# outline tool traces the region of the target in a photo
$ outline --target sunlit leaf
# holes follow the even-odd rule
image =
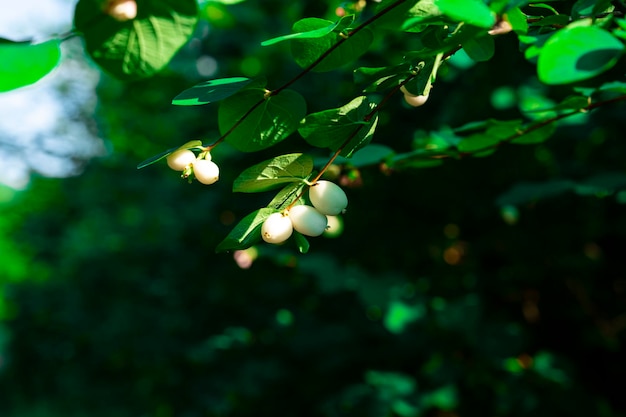
[[[187,42],[195,27],[198,17],[198,6],[196,0],[158,0],[144,1],[139,4],[136,18],[124,21],[118,21],[102,11],[102,0],[80,0],[75,8],[74,25],[84,38],[87,52],[100,67],[115,77],[122,79],[133,79],[151,76],[164,68],[180,48]]]
[[[539,53],[538,64],[538,74],[541,81],[547,84],[565,84],[585,80],[595,76],[613,67],[622,54],[625,46],[610,33],[596,26],[577,26],[564,28],[549,38]]]
[[[318,26],[322,21],[328,25],[311,30],[298,32],[270,39],[261,43],[262,46],[269,46],[282,41],[294,39],[310,39],[319,38],[329,34],[334,31],[339,31],[349,26],[354,20],[354,15],[350,15],[344,17],[337,22],[333,22],[317,18],[305,18],[295,24],[294,27],[300,27],[304,28]]]
[[[347,35],[347,38],[342,38],[337,32],[332,32],[322,37],[313,39],[291,39],[291,48],[292,54],[297,64],[304,68],[308,67],[314,63],[331,49],[337,43],[342,42],[317,65],[313,69],[313,71],[323,72],[335,69],[353,61],[367,51],[373,39],[373,33],[366,28],[352,35]],[[315,18],[309,18],[296,22],[293,27],[293,32],[307,32],[327,27],[329,21]]]
[[[296,200],[300,195],[306,185],[304,182],[295,182],[289,184],[279,191],[276,195],[270,202],[267,207],[275,209],[276,211],[280,211],[284,209]]]
[[[39,44],[32,44],[28,42],[16,42],[6,41],[0,42],[0,93],[35,83],[48,74],[59,64],[61,56],[59,39],[55,39]]]
[[[396,0],[382,0],[376,7],[376,12],[379,13],[392,7],[391,9],[375,22],[376,26],[394,30],[399,29],[412,32],[419,32],[426,24],[444,21],[446,20],[439,8],[434,4],[435,0],[406,1],[401,3]]]
[[[300,182],[310,174],[313,168],[313,158],[308,155],[300,153],[281,155],[255,165],[243,171],[235,180],[233,186],[233,192],[260,192],[279,187],[285,183]]]
[[[469,23],[468,24],[484,28],[491,28],[496,22],[495,15],[483,1],[477,0],[435,0],[435,4],[443,13],[456,21]]]
[[[254,80],[242,77],[229,78],[219,79],[202,82],[189,89],[183,91],[172,100],[172,104],[185,106],[190,105],[202,105],[222,100],[234,94],[249,84]]]

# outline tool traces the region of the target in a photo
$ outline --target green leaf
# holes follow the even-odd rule
[[[462,45],[465,51],[469,57],[473,60],[477,62],[481,62],[490,60],[493,56],[495,52],[495,44],[493,36],[488,35],[484,36],[470,38],[465,41]]]
[[[376,14],[392,6],[396,6],[391,9],[375,22],[376,27],[380,27],[397,31],[399,29],[412,32],[420,32],[426,24],[433,23],[440,23],[444,20],[441,10],[434,4],[435,0],[406,1],[401,4],[396,0],[384,0],[376,6]]]
[[[281,155],[255,165],[243,171],[235,180],[233,186],[233,192],[244,192],[248,193],[261,192],[276,188],[286,183],[299,182],[307,178],[313,169],[313,159],[308,155],[300,153],[292,153],[294,154]]]
[[[296,231],[294,231],[293,234],[296,244],[300,253],[304,254],[308,253],[308,252],[310,248],[310,244],[304,235],[303,235]]]
[[[384,90],[398,85],[402,78],[409,76],[412,65],[409,63],[404,63],[388,67],[372,68],[363,67],[355,69],[353,75],[355,84],[365,84],[368,86],[363,90],[366,92],[374,92]]]
[[[267,206],[267,207],[275,209],[277,211],[281,211],[283,210],[296,200],[303,190],[306,185],[304,182],[298,182],[296,183],[291,183],[286,186],[282,189],[276,195]]]
[[[261,43],[262,46],[269,46],[286,40],[297,39],[310,39],[319,38],[329,34],[334,31],[339,31],[347,27],[354,22],[354,15],[350,15],[344,17],[337,22],[333,22],[317,18],[306,18],[301,20],[299,25],[297,21],[294,27],[304,27],[317,26],[322,21],[328,24],[320,28],[307,31],[303,31],[282,36],[270,39]]]
[[[544,83],[554,85],[571,83],[588,79],[597,75],[613,67],[623,53],[624,46],[621,42],[608,32],[598,27],[592,26],[579,26],[575,27],[567,27],[559,31],[548,40],[540,51],[538,61],[538,73],[540,80]]]
[[[277,210],[270,208],[262,208],[251,213],[246,216],[237,224],[220,244],[216,247],[216,252],[223,252],[233,250],[239,250],[246,249],[250,247],[261,240],[261,228],[263,223],[271,214],[276,212]]]
[[[534,201],[556,196],[572,190],[575,185],[574,181],[566,180],[552,180],[544,182],[522,182],[515,185],[496,199],[496,204],[499,206],[518,205]]]
[[[182,149],[187,149],[191,150],[196,149],[201,149],[202,145],[202,141],[196,140],[195,141],[191,141],[179,147],[171,148],[161,153],[151,157],[143,161],[137,165],[137,169],[141,169],[157,162],[166,157],[170,154],[177,150]]]
[[[555,105],[544,108],[540,108],[530,109],[525,110],[526,113],[541,113],[554,112],[568,110],[580,110],[585,108],[589,106],[590,102],[589,97],[580,96],[576,95],[572,95],[567,97],[559,103]]]
[[[494,14],[485,3],[479,0],[435,0],[435,5],[446,15],[456,21],[468,23],[468,24],[484,28],[490,28],[497,22]]]
[[[511,25],[515,33],[520,34],[526,34],[528,31],[528,24],[526,15],[523,13],[519,7],[516,7],[511,9],[506,12],[505,16],[507,20]]]
[[[547,4],[543,3],[533,3],[528,5],[530,6],[528,7],[532,7],[544,9],[549,11],[556,15],[558,15],[559,14],[557,10],[553,7]]]
[[[54,39],[37,45],[25,42],[13,42],[6,40],[0,41],[0,92],[4,92],[32,84],[36,82],[48,74],[57,66],[60,61],[61,56],[59,39]]]
[[[252,152],[267,148],[276,144],[283,140],[297,129],[298,125],[306,114],[306,102],[300,94],[292,90],[284,90],[278,94],[264,99],[265,90],[257,89],[250,89],[241,91],[221,102],[218,113],[218,120],[220,132],[223,136],[232,129],[226,138],[227,142],[234,146],[237,150],[245,152]]]
[[[323,148],[329,148],[335,152],[344,145],[340,155],[350,157],[352,153],[366,145],[370,142],[377,123],[377,116],[375,115],[368,121],[363,120],[376,105],[368,101],[367,96],[360,96],[341,108],[327,110],[309,115],[302,121],[301,126],[298,130],[301,135],[310,145]]]
[[[502,141],[507,140],[515,136],[520,131],[521,125],[521,121],[517,120],[508,121],[488,120],[485,131],[471,135],[465,138],[459,143],[458,148],[460,152],[474,153],[494,147]]]
[[[349,34],[347,38],[342,38],[337,32],[332,32],[322,37],[313,39],[291,39],[291,48],[292,54],[297,64],[303,68],[307,68],[315,62],[324,54],[340,41],[342,43],[312,69],[313,71],[322,72],[329,71],[338,68],[355,60],[360,56],[367,51],[373,40],[373,33],[366,28],[350,36]],[[319,29],[328,26],[329,21],[323,19],[313,18],[308,18],[296,22],[293,27],[293,32],[307,32]]]
[[[102,0],[80,0],[75,8],[74,23],[77,30],[82,33],[88,54],[103,70],[120,79],[134,79],[151,76],[164,68],[180,48],[187,42],[195,27],[198,17],[197,0],[157,0],[143,1],[139,4],[137,18],[125,21],[118,21],[102,11]]]
[[[432,86],[436,79],[437,72],[440,64],[440,56],[436,57],[427,57],[426,60],[422,61],[417,65],[414,66],[413,70],[417,72],[417,76],[404,85],[408,92],[414,95],[428,95]]]
[[[236,93],[243,88],[251,83],[253,80],[242,77],[234,77],[232,78],[227,78],[211,80],[198,84],[191,88],[183,91],[172,100],[172,104],[185,106],[194,105],[202,105],[222,100]]]

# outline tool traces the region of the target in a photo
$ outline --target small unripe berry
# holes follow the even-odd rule
[[[167,156],[167,163],[170,168],[176,171],[182,171],[189,165],[193,163],[196,159],[195,154],[191,151],[187,149],[181,149],[174,152]]]
[[[209,160],[201,159],[196,159],[193,163],[193,172],[196,179],[201,183],[209,185],[215,183],[219,178],[219,167],[213,162]]]
[[[289,211],[289,218],[290,218],[294,229],[300,233],[307,236],[319,236],[325,231],[327,224],[327,217],[311,206],[305,205],[298,205],[293,207]]]
[[[336,215],[341,213],[347,207],[348,201],[346,194],[338,185],[329,181],[319,181],[309,188],[309,198],[314,207],[323,214],[328,215]]]
[[[334,238],[340,236],[343,230],[343,221],[341,216],[331,216],[327,215],[327,226],[323,234],[324,237]]]
[[[121,22],[134,19],[137,15],[137,4],[135,0],[109,0],[105,10],[108,15]]]
[[[293,227],[292,222],[289,217],[284,215],[281,213],[273,213],[263,222],[261,230],[262,238],[265,242],[276,244],[286,241],[291,235],[293,231]]]

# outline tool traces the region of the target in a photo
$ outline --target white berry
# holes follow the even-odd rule
[[[321,180],[309,188],[309,198],[314,207],[323,214],[328,215],[336,215],[341,213],[347,207],[348,201],[346,194],[338,185],[329,181]]]
[[[135,0],[110,0],[106,11],[110,16],[119,21],[125,21],[134,19],[137,15],[137,4]]]
[[[167,156],[167,163],[170,168],[176,171],[182,171],[196,160],[195,154],[191,151],[187,149],[181,149],[174,152]]]
[[[307,236],[319,236],[325,231],[327,224],[327,217],[311,206],[305,205],[298,205],[293,207],[289,211],[289,217],[294,229],[300,233]]]
[[[219,169],[218,165],[213,162],[209,160],[201,159],[196,159],[193,163],[193,172],[196,179],[201,183],[209,185],[215,183],[219,178]]]
[[[275,244],[282,243],[290,237],[293,231],[293,227],[292,222],[289,217],[284,215],[281,213],[273,213],[264,220],[261,230],[262,238],[266,242]]]
[[[418,107],[424,105],[428,98],[428,95],[415,95],[409,92],[403,84],[399,89],[403,92],[405,101],[411,106],[416,107]]]
[[[404,98],[407,103],[408,104],[413,107],[418,107],[424,105],[428,99],[429,95],[420,95],[416,96],[408,94],[404,94]]]

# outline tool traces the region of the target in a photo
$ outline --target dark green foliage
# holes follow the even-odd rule
[[[622,259],[626,241],[626,161],[623,76],[621,18],[604,15],[622,9],[622,2],[560,1],[529,5],[522,1],[473,2],[463,14],[455,12],[456,1],[406,1],[370,26],[374,39],[366,53],[352,55],[331,72],[308,72],[288,85],[301,71],[283,42],[264,48],[260,42],[289,34],[292,23],[314,16],[327,22],[323,31],[287,38],[288,42],[311,42],[336,35],[339,2],[273,2],[205,3],[201,17],[216,9],[225,14],[199,23],[211,26],[208,37],[195,33],[200,50],[184,49],[171,66],[153,77],[124,84],[103,76],[94,117],[101,134],[110,141],[112,154],[92,162],[81,176],[61,180],[36,178],[24,192],[0,191],[0,412],[3,417],[357,416],[361,417],[458,416],[626,416],[623,392],[626,288]],[[333,151],[342,153],[323,174],[343,187],[349,199],[342,235],[334,239],[294,236],[282,246],[259,243],[262,220],[306,196],[307,182],[324,169]],[[161,159],[182,146],[200,153],[217,142],[210,155],[220,165],[220,181],[209,187],[181,180]],[[550,39],[578,28],[611,37],[608,60],[598,59],[584,74]],[[220,67],[212,81],[176,73],[206,53],[216,57]],[[573,84],[540,83],[536,63],[551,55],[542,65],[563,65],[563,74],[585,75]],[[494,56],[481,38],[493,19],[506,12],[514,31],[494,38]],[[426,105],[409,109],[398,89],[403,82],[412,94],[432,87]],[[383,0],[349,24],[352,28],[395,2]],[[262,74],[246,74],[251,57],[259,58]],[[589,25],[560,28],[563,17],[586,21]],[[457,21],[466,17],[472,22],[455,32]]]

